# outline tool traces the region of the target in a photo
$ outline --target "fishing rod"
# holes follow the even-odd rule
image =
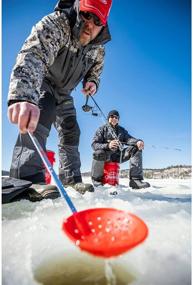
[[[117,140],[118,141],[118,145],[119,149],[121,152],[121,154],[124,148],[123,144],[120,141],[117,135],[112,127],[108,121],[107,117],[105,115],[99,106],[96,101],[92,96],[93,95],[87,95],[87,96],[86,100],[85,105],[82,106],[83,111],[88,112],[92,111],[92,115],[97,116],[99,116],[97,115],[99,114],[94,111],[94,107],[88,105],[88,99],[91,98],[92,98],[93,101],[95,105],[98,109],[101,114],[102,117],[106,125],[107,123],[108,127],[108,128],[113,138]]]
[[[134,144],[128,144],[121,142],[113,129],[109,123],[107,118],[99,106],[96,101],[91,95],[87,95],[86,102],[84,106],[82,106],[83,111],[88,112],[92,111],[92,115],[94,116],[98,116],[99,114],[93,109],[95,108],[89,105],[88,106],[88,102],[89,96],[92,99],[96,107],[97,107],[101,114],[106,124],[108,124],[111,134],[112,135],[114,139],[118,140],[119,144],[119,148],[121,152],[122,151],[124,147],[123,148],[123,144],[128,145],[133,145],[134,147]],[[156,149],[156,148],[168,150],[172,150],[180,152],[183,150],[179,147],[175,147],[173,148],[165,146],[162,146],[146,144],[147,147],[150,147]]]

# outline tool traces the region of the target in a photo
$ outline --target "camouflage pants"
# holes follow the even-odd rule
[[[82,180],[80,170],[81,163],[80,160],[80,155],[78,149],[79,144],[80,130],[76,118],[76,111],[74,106],[73,99],[70,95],[64,95],[62,92],[54,90],[52,86],[44,84],[39,101],[40,115],[40,119],[36,130],[34,134],[45,151],[46,149],[46,142],[53,123],[58,133],[59,143],[58,142],[59,155],[59,176],[63,184],[69,184],[83,181]],[[20,135],[18,137],[16,144],[14,148],[10,172],[11,177],[19,178],[28,180],[34,183],[43,182],[45,181],[44,175],[45,171],[43,164],[28,135],[28,134]]]
[[[138,179],[143,180],[142,156],[142,151],[139,151],[136,147],[130,146],[123,150],[122,155],[119,150],[116,152],[100,150],[94,152],[93,157],[92,167],[91,174],[92,178],[96,181],[101,181],[103,176],[104,166],[105,161],[108,162],[118,162],[123,163],[129,160],[130,162],[130,171],[129,173],[130,179]]]

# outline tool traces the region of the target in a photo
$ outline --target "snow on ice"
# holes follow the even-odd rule
[[[46,200],[34,203],[24,200],[2,206],[2,268],[3,285],[33,285],[37,284],[52,285],[62,284],[69,285],[89,285],[93,284],[124,285],[128,284],[137,285],[191,285],[191,181],[178,179],[156,180],[149,180],[151,187],[143,190],[131,190],[128,186],[128,179],[120,179],[120,184],[117,188],[118,195],[110,195],[116,189],[111,186],[98,187],[94,193],[87,193],[83,196],[71,188],[67,190],[73,202],[78,210],[99,207],[112,207],[134,213],[144,220],[149,228],[149,235],[145,242],[122,256],[108,260],[92,256],[82,251],[72,243],[64,234],[61,229],[62,223],[71,213],[64,199]],[[90,182],[88,178],[84,182]]]

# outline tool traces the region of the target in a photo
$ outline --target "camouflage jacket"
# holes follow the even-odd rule
[[[125,129],[119,125],[118,125],[114,128],[109,126],[111,125],[107,124],[106,124],[100,127],[99,127],[94,136],[92,143],[92,149],[93,147],[94,151],[99,150],[109,150],[108,146],[110,141],[111,141],[116,138],[114,137],[112,133],[112,129],[116,136],[123,145],[134,145],[141,139],[137,139],[131,136],[126,129]]]
[[[104,61],[104,43],[110,40],[110,34],[108,28],[108,26],[104,27],[100,34],[90,43],[86,47],[81,46],[78,40],[78,36],[80,29],[80,25],[76,24],[72,27],[70,23],[70,18],[68,14],[61,11],[56,11],[53,13],[46,16],[32,28],[31,33],[27,39],[18,55],[16,62],[11,75],[8,99],[8,104],[18,101],[26,101],[37,104],[40,94],[41,87],[44,81],[59,89],[62,95],[69,94],[78,84],[82,79],[83,82],[92,81],[96,83],[97,89],[99,84]]]

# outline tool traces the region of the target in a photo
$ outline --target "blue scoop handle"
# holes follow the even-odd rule
[[[73,213],[76,213],[77,211],[74,205],[71,200],[62,184],[54,170],[43,149],[39,143],[35,136],[33,136],[28,130],[28,133],[32,141],[40,156],[46,168],[55,182],[56,185],[59,191],[61,196],[63,196],[67,203]]]

